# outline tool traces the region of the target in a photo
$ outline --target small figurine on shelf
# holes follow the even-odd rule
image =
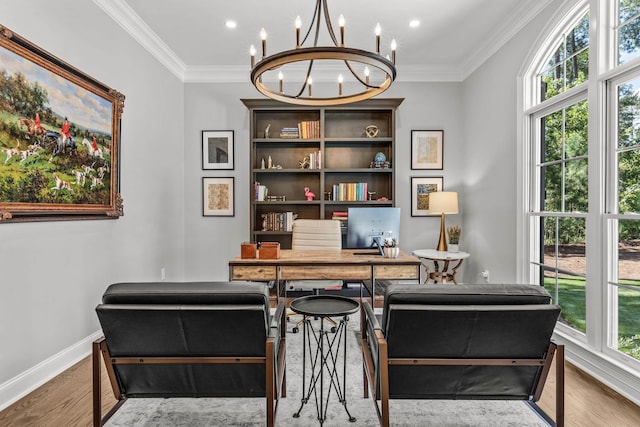
[[[270,138],[270,132],[271,124],[268,124],[264,131],[264,138],[266,139]]]
[[[316,196],[313,192],[310,191],[309,187],[306,187],[304,188],[305,196],[307,199],[307,201],[313,201]]]

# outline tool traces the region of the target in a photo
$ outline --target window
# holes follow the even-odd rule
[[[618,25],[616,34],[618,42],[618,47],[617,51],[618,57],[618,64],[624,63],[631,59],[640,56],[640,0],[618,0]]]
[[[530,243],[530,276],[533,281],[545,287],[562,309],[561,322],[581,333],[586,333],[586,216],[589,210],[588,193],[588,124],[587,82],[589,63],[589,14],[583,11],[576,18],[566,34],[562,35],[560,44],[547,57],[542,70],[536,73],[536,83],[540,89],[538,102],[533,108],[530,116],[533,131],[532,142],[532,182],[530,206],[530,224],[532,239]],[[561,97],[556,96],[570,89],[574,92]]]
[[[584,0],[563,8],[567,13],[533,56],[523,83],[525,102],[523,133],[525,143],[523,181],[525,229],[522,234],[526,265],[522,270],[527,279],[544,286],[562,308],[559,332],[583,349],[640,372],[640,0]],[[590,55],[600,59],[597,64],[589,63]]]
[[[608,219],[609,227],[611,231],[612,251],[611,257],[613,261],[608,281],[610,296],[610,331],[608,342],[609,347],[640,360],[640,272],[640,71],[635,71],[629,78],[626,74],[611,81],[610,99],[609,106],[613,118],[612,125],[613,136],[609,166],[612,172],[608,187],[612,188]]]
[[[547,64],[539,74],[540,85],[541,89],[541,100],[549,99],[587,80],[588,76],[589,41],[589,18],[586,14],[567,34],[562,36],[562,39],[558,46],[548,60]]]

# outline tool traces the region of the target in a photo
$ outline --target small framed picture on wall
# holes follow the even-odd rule
[[[202,133],[202,170],[234,170],[234,131],[230,130],[224,131],[212,131],[204,130]]]
[[[429,194],[433,192],[443,191],[443,177],[411,177],[411,216],[431,216],[438,215],[430,212],[429,207]]]
[[[444,130],[412,130],[411,137],[411,169],[434,170],[443,170],[443,144]]]
[[[234,177],[203,177],[203,216],[234,216]]]

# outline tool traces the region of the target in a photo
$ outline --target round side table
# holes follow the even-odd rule
[[[432,249],[420,249],[412,252],[413,255],[421,259],[426,272],[425,283],[432,279],[434,283],[446,283],[450,281],[457,285],[456,274],[464,259],[468,258],[471,254],[464,252],[443,252]],[[432,267],[424,261],[428,261],[434,263]],[[450,262],[455,262],[450,271]],[[439,265],[442,261],[442,266]]]
[[[314,295],[294,299],[290,305],[291,310],[304,316],[303,325],[303,379],[302,384],[303,394],[300,407],[293,417],[298,418],[302,409],[309,400],[315,400],[316,406],[317,418],[321,425],[326,421],[328,404],[330,395],[333,389],[347,414],[349,422],[355,422],[356,418],[351,415],[347,407],[346,390],[347,328],[348,315],[354,313],[359,310],[359,303],[351,299],[345,297],[326,295]],[[325,321],[335,316],[340,318],[334,335],[325,330]],[[319,328],[313,325],[312,320],[315,316],[320,319]],[[339,374],[341,364],[341,369],[342,379]],[[342,350],[342,358],[339,357]]]

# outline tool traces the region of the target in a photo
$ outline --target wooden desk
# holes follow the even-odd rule
[[[309,251],[291,250],[281,250],[279,259],[243,259],[238,256],[229,262],[229,280],[268,281],[275,281],[278,286],[278,298],[282,295],[281,285],[288,280],[320,280],[324,279],[369,281],[372,288],[366,287],[374,300],[375,280],[419,279],[421,261],[417,258],[401,251],[397,258],[387,258],[379,255],[377,250],[347,250],[335,251],[313,250]]]

